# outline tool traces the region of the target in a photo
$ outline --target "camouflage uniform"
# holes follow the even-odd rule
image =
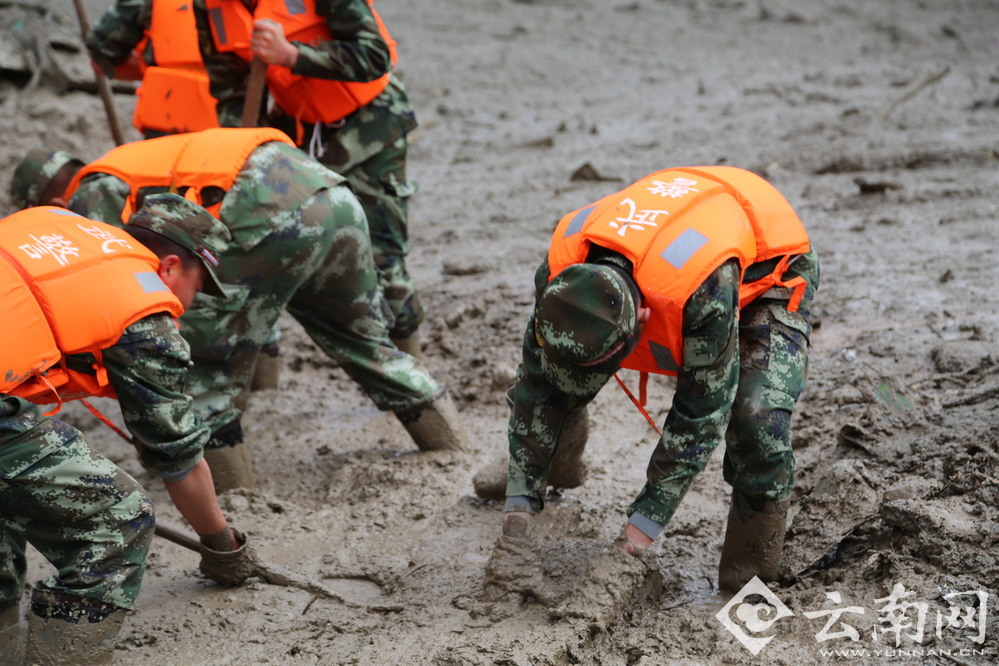
[[[790,414],[805,385],[810,331],[810,306],[818,285],[818,262],[814,250],[796,259],[785,276],[804,276],[808,286],[796,314],[786,310],[789,295],[773,289],[738,312],[739,266],[729,261],[714,271],[689,298],[683,312],[684,363],[678,373],[673,403],[648,467],[646,485],[628,510],[632,522],[653,538],[671,518],[694,476],[703,469],[718,443],[725,437],[724,479],[737,490],[756,498],[786,499],[793,486],[794,459],[790,438]],[[563,425],[578,417],[601,387],[586,384],[574,395],[553,387],[541,363],[547,362],[537,340],[535,316],[531,317],[525,336],[523,359],[512,394],[513,408],[509,424],[510,470],[507,490],[508,508],[529,503],[533,512],[541,509],[551,459]],[[773,271],[775,260],[749,266],[743,280],[750,283]],[[549,272],[547,261],[540,266],[534,279],[539,299],[548,282]],[[630,271],[628,261],[605,258]]]
[[[151,503],[137,482],[110,461],[90,449],[78,430],[55,418],[43,416],[37,406],[17,397],[0,396],[3,414],[0,418],[0,608],[17,603],[23,590],[26,568],[25,543],[32,543],[59,571],[39,585],[33,595],[33,603],[59,615],[59,607],[74,606],[89,613],[102,613],[101,607],[78,602],[82,598],[131,610],[143,579],[155,521]],[[181,480],[200,460],[210,430],[193,414],[191,398],[182,392],[190,361],[188,346],[179,333],[171,315],[155,313],[129,326],[115,345],[103,351],[104,364],[145,469],[167,480]]]
[[[417,127],[415,114],[404,85],[393,72],[388,86],[374,101],[334,124],[299,127],[294,119],[276,108],[268,119],[269,124],[286,132],[304,150],[332,170],[346,177],[365,211],[382,286],[395,320],[390,334],[396,339],[413,335],[425,314],[404,261],[408,251],[408,199],[417,189],[406,173],[407,134]],[[391,57],[366,0],[316,0],[316,12],[325,17],[334,40],[313,46],[296,42],[300,55],[292,71],[298,75],[342,81],[371,81],[391,70]],[[218,101],[219,123],[225,127],[239,127],[250,64],[236,55],[216,52],[203,0],[193,0],[204,62],[210,77],[212,94]]]
[[[189,375],[188,390],[195,398],[195,407],[215,431],[237,422],[240,413],[235,401],[245,387],[256,354],[285,308],[304,326],[312,339],[362,387],[380,409],[399,412],[431,401],[443,389],[412,356],[398,351],[387,338],[391,317],[378,281],[363,211],[341,178],[296,149],[281,142],[268,142],[255,149],[222,200],[219,217],[232,233],[232,242],[220,255],[217,270],[229,297],[224,300],[199,295],[180,321],[182,334],[190,342],[195,363]],[[114,176],[97,173],[86,177],[67,205],[73,211],[108,223],[120,225],[120,213],[129,190],[127,184]]]
[[[406,176],[407,134],[417,126],[414,110],[404,86],[394,72],[386,89],[372,102],[335,124],[303,128],[300,146],[329,168],[346,177],[364,209],[384,293],[394,317],[391,333],[393,338],[406,338],[414,333],[425,314],[404,261],[408,251],[408,199],[417,188]],[[304,76],[349,81],[371,81],[391,70],[390,54],[365,0],[317,1],[317,11],[324,15],[336,40],[314,46],[299,44],[300,55],[293,72]],[[153,0],[118,0],[94,25],[85,42],[94,61],[109,73],[129,58],[149,27]],[[250,64],[236,55],[215,52],[203,0],[194,0],[202,50],[211,80],[211,93],[218,101],[219,125],[239,128]],[[276,110],[268,122],[294,138],[300,134],[294,119]],[[153,45],[148,45],[142,55],[146,64],[155,64]]]

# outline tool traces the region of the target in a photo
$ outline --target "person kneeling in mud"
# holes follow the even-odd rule
[[[510,546],[504,539],[529,537],[534,516],[543,509],[546,486],[573,487],[584,482],[582,457],[588,436],[586,407],[619,368],[677,376],[675,396],[647,470],[647,483],[627,510],[629,518],[616,544],[622,551],[640,559],[671,519],[694,476],[704,468],[716,446],[725,437],[724,478],[733,490],[718,580],[720,588],[735,592],[755,575],[766,581],[777,577],[795,465],[790,432],[791,412],[805,385],[809,347],[811,303],[818,285],[818,262],[803,225],[782,195],[762,178],[738,168],[717,166],[669,169],[651,174],[626,188],[565,216],[556,227],[547,257],[535,274],[536,304],[524,337],[523,358],[511,396],[512,410],[508,427],[509,459],[505,484],[477,474],[476,490],[482,497],[506,493],[502,535],[496,555]]]
[[[121,225],[122,214],[148,194],[176,189],[214,214],[231,231],[232,241],[219,253],[217,270],[229,299],[199,296],[180,320],[182,336],[190,343],[194,363],[187,382],[197,411],[213,430],[206,452],[218,492],[255,486],[252,461],[240,420],[257,357],[285,307],[321,349],[363,388],[379,409],[394,412],[420,450],[461,450],[466,436],[448,392],[415,357],[397,348],[389,337],[392,318],[377,272],[364,211],[343,177],[315,162],[295,147],[284,133],[270,128],[217,128],[126,143],[87,165],[64,152],[40,146],[30,151],[14,172],[10,198],[21,207],[52,203],[106,223]]]

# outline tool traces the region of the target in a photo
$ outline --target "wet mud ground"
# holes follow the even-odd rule
[[[429,310],[423,329],[425,362],[449,387],[471,434],[470,454],[417,454],[394,417],[379,413],[335,365],[322,357],[291,319],[282,319],[284,362],[279,390],[256,392],[244,421],[255,455],[258,488],[225,496],[222,507],[266,559],[329,587],[351,604],[258,580],[236,589],[221,588],[199,576],[195,553],[157,539],[138,606],[124,628],[115,661],[121,664],[630,664],[839,663],[988,664],[999,660],[999,437],[998,199],[999,5],[986,0],[861,2],[693,0],[467,0],[463,2],[379,0],[377,6],[399,43],[401,73],[415,102],[422,127],[412,136],[410,175],[421,186],[411,203],[411,265]],[[554,497],[537,521],[545,599],[521,604],[484,600],[485,567],[500,531],[501,505],[474,497],[471,477],[505,449],[506,402],[532,297],[531,279],[559,217],[656,169],[723,163],[754,170],[781,188],[808,227],[822,262],[809,382],[794,419],[798,471],[784,556],[785,578],[770,590],[791,615],[747,614],[758,596],[733,606],[715,587],[728,498],[718,451],[648,555],[640,576],[605,554],[643,477],[656,435],[617,386],[607,386],[592,406],[587,484]],[[8,68],[0,85],[0,176],[7,180],[20,156],[41,139],[92,160],[112,146],[101,105],[81,71],[75,22],[61,2],[53,4],[42,41],[59,41],[55,58]],[[161,485],[143,471],[126,445],[85,411],[71,404],[63,414],[149,489],[161,520],[181,524]],[[626,601],[597,594],[577,613],[558,612],[588,568],[611,597],[615,581],[631,581],[635,593]],[[656,377],[650,385],[649,412],[661,423],[670,405],[671,383]],[[715,615],[720,612],[748,638],[771,638],[755,657]],[[34,49],[10,7],[1,7],[0,28]],[[134,98],[121,86],[115,104],[126,121]],[[30,580],[50,573],[34,552]],[[91,0],[91,17],[107,3]],[[115,418],[114,403],[98,401]]]

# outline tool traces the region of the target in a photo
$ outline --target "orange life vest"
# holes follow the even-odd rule
[[[333,39],[325,20],[315,12],[315,0],[259,0],[253,13],[240,0],[206,0],[215,47],[221,52],[233,52],[248,61],[252,58],[250,43],[254,19],[271,19],[282,24],[287,39],[313,45]],[[285,113],[304,123],[334,123],[373,101],[389,83],[389,73],[369,82],[338,81],[304,77],[293,74],[288,67],[269,65],[267,71],[268,88],[275,102]],[[367,0],[378,26],[380,34],[389,46],[392,65],[397,61],[396,44],[373,6],[372,0]]]
[[[773,287],[781,286],[795,289],[789,307],[796,310],[805,286],[803,279],[781,280],[791,257],[807,252],[810,247],[807,232],[788,202],[772,185],[753,173],[733,167],[715,166],[671,169],[653,173],[626,188],[563,217],[554,233],[548,258],[551,278],[572,264],[585,261],[592,243],[619,252],[633,263],[634,276],[651,314],[637,347],[624,362],[622,367],[645,372],[675,375],[683,363],[682,312],[689,297],[706,278],[726,260],[737,258],[743,274],[750,264],[783,256],[770,276],[740,288],[740,308]]]
[[[271,128],[216,128],[191,133],[168,136],[124,144],[111,150],[97,160],[83,167],[69,184],[65,196],[67,200],[75,193],[84,177],[92,173],[102,173],[115,176],[130,186],[130,196],[122,212],[122,221],[126,223],[135,208],[137,194],[143,187],[168,187],[176,193],[185,188],[184,197],[202,206],[202,191],[211,185],[227,192],[252,152],[263,143],[277,141],[294,146],[293,142],[281,131]],[[220,216],[221,201],[205,208],[216,217]]]
[[[152,43],[156,65],[144,67],[142,83],[136,92],[137,98],[132,124],[141,132],[152,130],[173,133],[190,132],[219,126],[216,109],[217,100],[210,93],[208,75],[203,64],[192,5],[194,0],[156,0],[152,3],[151,22],[143,43]]]
[[[43,405],[92,396],[114,397],[100,353],[115,343],[129,325],[150,314],[164,311],[177,319],[183,312],[183,306],[158,276],[159,260],[155,255],[120,229],[75,214],[62,208],[45,206],[27,209],[0,220],[0,287],[5,311],[4,326],[0,328],[0,349],[4,350],[3,375],[0,379],[0,393],[17,396]],[[81,368],[67,355],[90,354]]]

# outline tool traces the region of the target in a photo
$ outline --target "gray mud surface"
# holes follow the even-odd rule
[[[471,454],[416,454],[401,425],[375,408],[337,367],[319,354],[293,321],[283,318],[284,360],[280,389],[255,393],[244,423],[255,452],[259,488],[223,497],[223,508],[265,559],[333,590],[351,603],[257,580],[237,589],[223,589],[199,576],[195,553],[157,539],[137,610],[127,621],[115,658],[119,664],[763,664],[842,663],[985,664],[999,661],[999,345],[999,242],[999,5],[991,0],[889,0],[882,2],[799,0],[378,0],[377,6],[400,44],[400,66],[422,121],[411,150],[410,174],[421,186],[411,205],[411,265],[429,310],[424,329],[426,363],[450,388],[472,435]],[[809,385],[794,419],[798,472],[784,557],[786,580],[771,590],[792,614],[771,623],[751,602],[733,607],[716,589],[716,575],[728,500],[718,455],[693,485],[675,518],[644,559],[649,571],[622,570],[605,552],[625,521],[624,508],[641,487],[655,435],[621,390],[609,384],[590,409],[589,481],[551,501],[537,522],[540,576],[549,603],[488,601],[482,595],[487,563],[500,532],[501,505],[474,497],[473,474],[505,450],[506,389],[512,382],[532,297],[531,278],[560,216],[656,169],[723,163],[752,169],[781,188],[807,225],[822,262]],[[68,1],[0,3],[1,179],[6,183],[19,158],[40,139],[93,160],[113,145]],[[143,471],[126,445],[84,410],[70,404],[63,415],[149,489],[163,521],[181,523],[161,485]],[[557,611],[584,572],[603,563],[637,590],[626,603],[566,614]],[[661,423],[670,404],[671,382],[653,378],[648,411]],[[720,610],[749,637],[773,637],[755,658],[716,617]],[[116,86],[115,105],[127,124],[134,99],[128,86]],[[32,5],[50,8],[41,33],[31,33]],[[830,611],[853,607],[825,630],[841,637],[820,641]],[[29,580],[48,575],[50,567],[34,552]],[[108,2],[87,0],[93,18]],[[13,212],[3,191],[0,212]],[[115,418],[115,403],[98,401]]]

